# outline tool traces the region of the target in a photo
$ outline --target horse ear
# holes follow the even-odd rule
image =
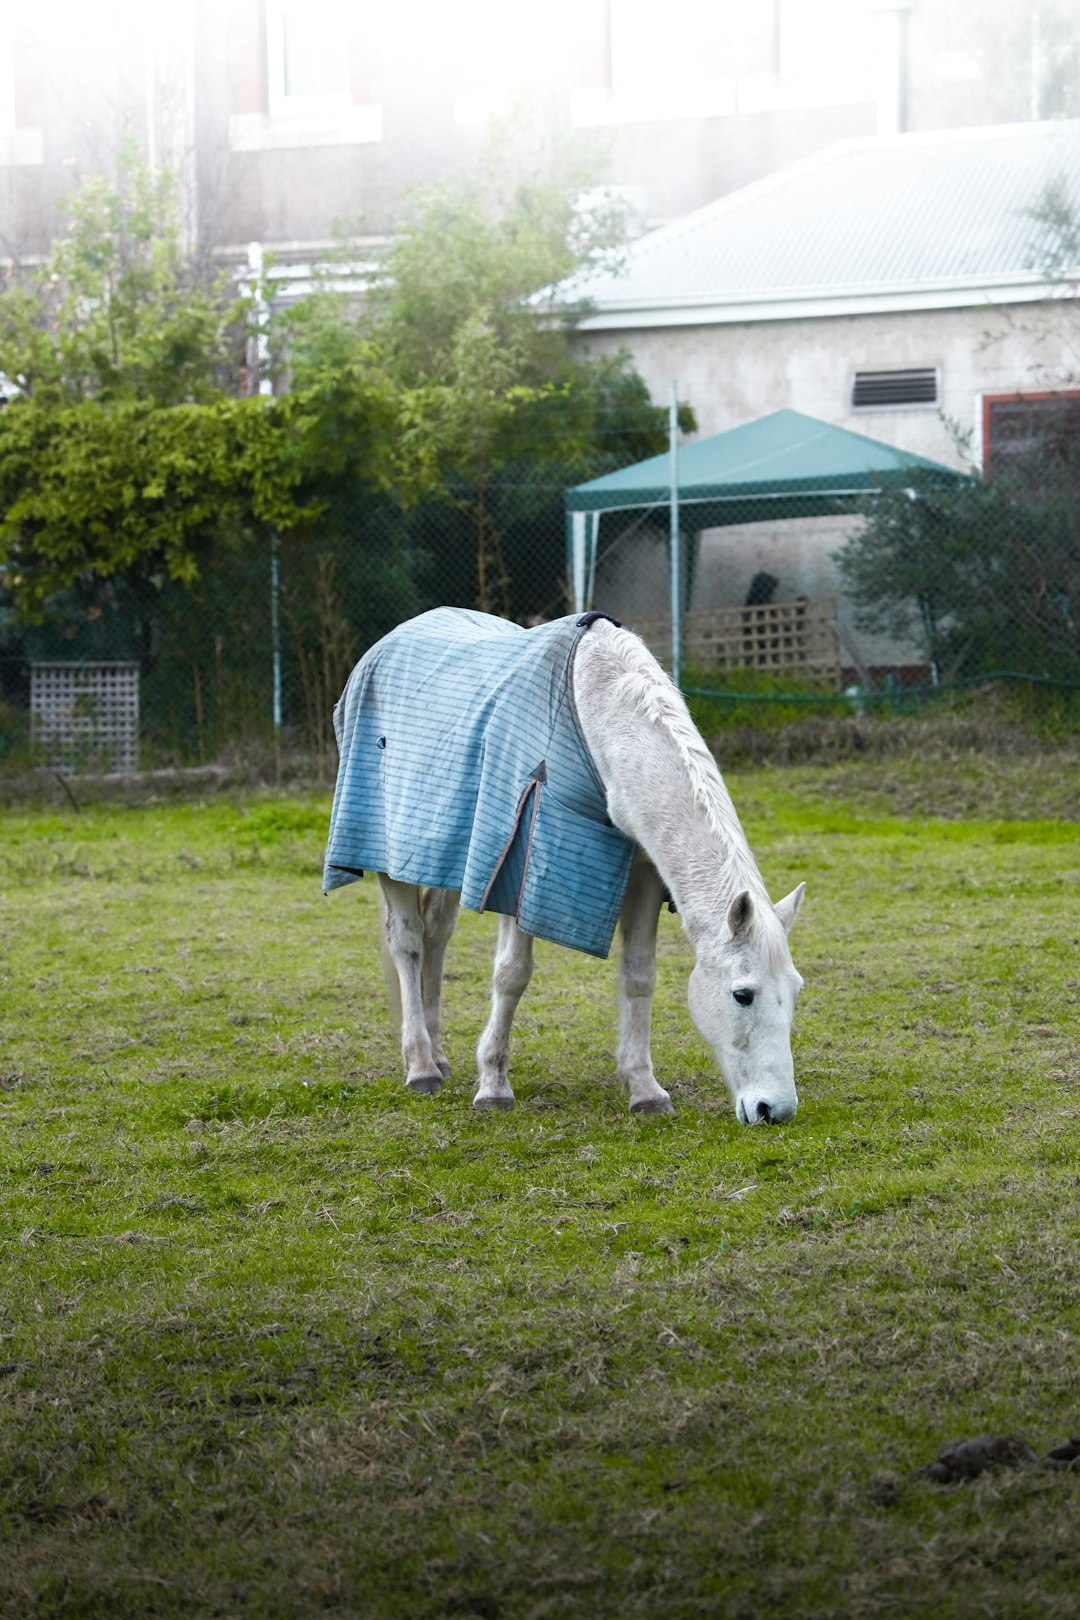
[[[805,894],[805,883],[801,883],[791,893],[776,903],[774,908],[782,923],[785,933],[789,932],[796,918]]]
[[[729,909],[727,920],[732,936],[737,936],[747,930],[753,917],[754,908],[751,893],[747,890],[736,896]]]

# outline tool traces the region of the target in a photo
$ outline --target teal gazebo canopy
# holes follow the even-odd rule
[[[728,525],[852,512],[873,491],[910,484],[913,474],[942,486],[964,482],[968,476],[945,465],[789,409],[780,410],[677,450],[677,484],[680,527],[691,532]],[[595,579],[600,517],[607,512],[639,519],[668,508],[671,500],[671,457],[661,454],[566,490],[568,564],[574,586],[575,612],[590,607]]]

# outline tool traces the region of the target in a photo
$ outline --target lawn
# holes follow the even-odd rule
[[[0,811],[0,1614],[7,1616],[350,1616],[524,1620],[569,1616],[1072,1616],[1080,1606],[1080,1474],[1033,1463],[942,1486],[922,1472],[945,1442],[982,1434],[1024,1434],[1039,1457],[1079,1428],[1080,833],[1075,770],[1051,757],[1035,763],[956,760],[945,776],[918,761],[745,772],[730,784],[773,894],[809,882],[792,949],[806,982],[794,1044],[802,1107],[785,1128],[740,1128],[685,1009],[689,953],[676,918],[663,916],[654,1052],[676,1116],[632,1119],[612,1077],[614,966],[544,946],[516,1027],[513,1114],[473,1114],[471,1050],[484,1020],[494,920],[466,914],[451,953],[447,1016],[454,1077],[434,1101],[407,1094],[383,1006],[373,884],[320,895],[326,795]]]

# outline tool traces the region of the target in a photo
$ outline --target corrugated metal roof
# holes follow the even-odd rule
[[[841,143],[734,193],[633,243],[619,272],[598,271],[563,285],[565,297],[586,298],[593,308],[583,328],[776,318],[890,308],[930,308],[1045,296],[1045,263],[1055,244],[1051,229],[1030,217],[1051,184],[1061,186],[1075,218],[1080,220],[1080,121],[873,138]]]

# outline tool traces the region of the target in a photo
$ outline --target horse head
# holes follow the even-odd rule
[[[728,908],[724,927],[717,941],[701,946],[689,982],[688,1001],[694,1024],[712,1047],[742,1124],[781,1123],[792,1119],[798,1107],[790,1040],[795,1009],[803,982],[793,964],[786,938],[803,898],[803,884],[774,906],[745,890],[736,896]]]

